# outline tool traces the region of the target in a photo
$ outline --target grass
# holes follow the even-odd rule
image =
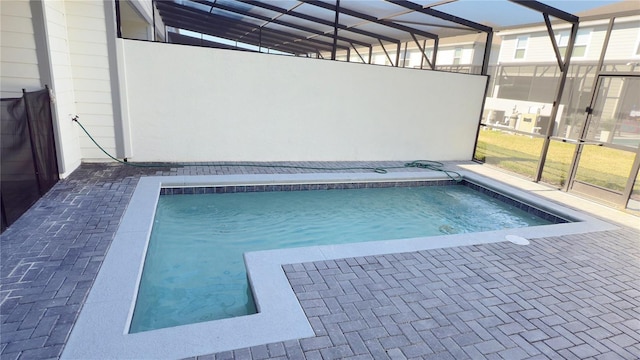
[[[531,138],[527,136],[517,135],[495,130],[483,129],[479,137],[475,157],[488,163],[532,178],[535,174],[543,142],[543,138]],[[602,147],[590,146],[585,146],[582,154],[576,179],[585,182],[617,191],[623,191],[630,173],[635,153]],[[543,182],[562,187],[567,180],[569,168],[577,145],[552,141],[548,153],[542,177]],[[640,184],[636,183],[634,192],[640,191]]]

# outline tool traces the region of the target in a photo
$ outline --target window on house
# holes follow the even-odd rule
[[[590,30],[579,30],[576,39],[573,50],[572,57],[584,57],[586,54],[587,45],[589,42],[590,34]],[[570,30],[563,30],[556,34],[555,39],[561,54],[564,58],[570,37]]]
[[[462,48],[455,48],[454,53],[453,61],[453,65],[459,65],[461,60],[462,52]]]
[[[422,68],[429,68],[428,62],[423,57],[422,53],[418,52],[416,53],[415,54],[415,61],[412,61],[413,68],[420,68],[422,63]],[[432,60],[432,56],[433,50],[431,49],[426,49],[425,52],[426,58],[430,61]]]
[[[410,67],[411,65],[412,60],[414,57],[414,52],[406,49],[406,47],[401,50],[400,57],[400,61],[399,66],[402,67]]]
[[[524,59],[527,45],[528,41],[528,36],[519,36],[517,39],[516,46],[516,50],[515,52],[514,59]]]

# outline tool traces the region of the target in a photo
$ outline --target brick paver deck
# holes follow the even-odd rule
[[[398,254],[286,265],[284,270],[316,333],[314,337],[200,356],[201,359],[339,359],[540,359],[555,358],[578,359],[640,359],[640,235],[637,230],[622,228],[616,231],[531,240],[531,245],[519,246],[508,242]],[[139,177],[147,175],[167,175],[302,172],[295,169],[261,168],[205,165],[181,168],[150,169],[101,164],[84,164],[67,179],[62,181],[1,236],[0,291],[0,354],[3,359],[42,359],[59,357],[110,244]],[[369,167],[402,165],[397,163],[303,163],[299,165],[340,167],[344,166]]]

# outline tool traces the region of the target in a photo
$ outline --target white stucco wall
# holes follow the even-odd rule
[[[396,160],[424,159],[441,160],[471,160],[486,78],[480,76],[366,65],[166,44],[119,40],[123,42],[132,144],[132,161],[263,161]]]

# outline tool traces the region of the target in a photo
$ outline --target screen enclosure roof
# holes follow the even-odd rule
[[[430,41],[436,42],[441,38],[479,33],[491,34],[501,28],[543,21],[543,12],[552,18],[575,23],[579,20],[572,12],[584,11],[613,1],[570,1],[552,0],[544,1],[522,0],[349,0],[259,0],[163,0],[155,2],[160,16],[167,27],[182,34],[191,32],[208,35],[218,41],[223,40],[252,46],[257,50],[267,48],[295,55],[319,54],[339,50],[377,46],[381,44],[399,44],[405,42],[425,44]]]

